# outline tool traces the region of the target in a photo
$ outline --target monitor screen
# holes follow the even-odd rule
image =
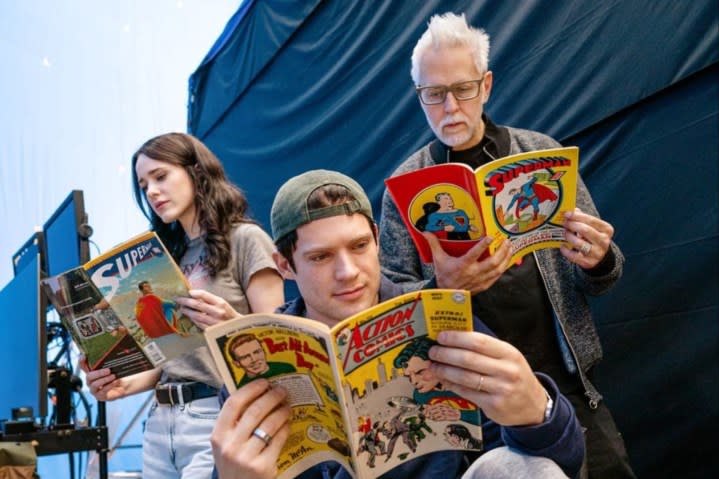
[[[81,190],[73,190],[57,209],[43,227],[47,259],[47,276],[54,276],[89,261],[89,248],[87,236],[81,234],[86,227],[87,217],[84,208],[83,194]]]
[[[0,368],[2,372],[0,384],[0,419],[12,419],[12,409],[20,407],[32,407],[35,417],[43,419],[47,414],[48,405],[47,386],[45,300],[40,290],[41,271],[40,266],[40,255],[36,254],[31,256],[14,277],[0,292]]]
[[[35,232],[17,251],[12,258],[14,276],[17,275],[28,263],[32,263],[35,259],[35,255],[40,255],[40,268],[44,273],[46,270],[46,266],[42,260],[45,256],[43,232]]]

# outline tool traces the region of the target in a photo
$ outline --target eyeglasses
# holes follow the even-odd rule
[[[435,85],[415,88],[421,102],[426,105],[434,105],[444,103],[448,92],[451,92],[456,100],[461,101],[469,100],[477,97],[480,94],[482,79],[458,82],[448,86],[442,85]]]

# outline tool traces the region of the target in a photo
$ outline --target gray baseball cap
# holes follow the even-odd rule
[[[371,203],[363,189],[355,180],[339,172],[327,170],[311,170],[290,179],[281,186],[276,195],[271,210],[271,225],[273,240],[276,241],[301,226],[312,221],[323,218],[342,215],[349,215],[360,212],[373,220]],[[314,191],[325,185],[338,185],[347,188],[355,200],[347,203],[310,210],[308,206],[308,199]]]

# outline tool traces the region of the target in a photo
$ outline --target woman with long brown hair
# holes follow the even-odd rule
[[[240,314],[255,312],[273,312],[284,300],[282,280],[271,257],[275,247],[268,235],[248,216],[244,193],[227,179],[220,161],[205,145],[193,136],[182,133],[169,133],[152,138],[144,143],[132,157],[134,196],[138,205],[173,256],[191,284],[190,297],[177,299],[184,313],[201,329]],[[112,400],[155,388],[155,398],[145,426],[143,449],[143,477],[153,477],[190,479],[211,477],[213,462],[209,438],[219,409],[216,393],[222,382],[207,348],[202,347],[166,363],[156,370],[116,380],[107,368],[87,374],[90,391],[99,400]]]

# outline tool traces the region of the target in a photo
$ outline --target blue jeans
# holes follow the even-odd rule
[[[152,404],[145,426],[143,445],[143,479],[211,479],[214,463],[210,441],[210,436],[219,413],[219,402],[216,396],[193,401],[183,405],[161,405],[156,402]]]

